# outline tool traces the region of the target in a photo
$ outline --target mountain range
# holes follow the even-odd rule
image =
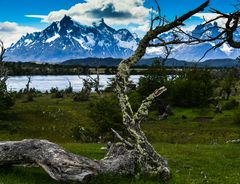
[[[72,20],[70,16],[66,16],[60,21],[54,22],[43,31],[25,35],[19,40],[8,48],[6,54],[8,61],[20,61],[27,62],[29,61],[40,62],[59,63],[68,60],[74,60],[90,58],[115,58],[125,58],[131,55],[136,48],[140,40],[140,38],[135,34],[126,29],[121,29],[117,30],[107,25],[103,19],[100,21],[89,26],[83,25]],[[217,44],[220,40],[190,46],[185,44],[174,46],[170,57],[182,61],[198,61],[204,54],[206,50]],[[213,60],[226,58],[231,59],[237,58],[240,54],[239,49],[234,49],[225,43],[220,47],[208,53],[204,59],[207,60],[213,59]],[[216,22],[213,24],[208,24],[205,26],[200,25],[196,26],[194,30],[189,32],[188,33],[197,38],[202,38],[213,37],[219,34],[219,27]],[[146,57],[151,58],[161,55],[161,49],[155,48],[151,49],[149,48],[146,53]],[[166,40],[171,39],[171,33],[166,33],[160,36]],[[240,40],[240,35],[237,31],[234,36],[236,40]]]
[[[126,29],[115,30],[106,24],[103,18],[99,23],[95,23],[91,26],[85,26],[78,23],[72,20],[69,16],[65,16],[61,21],[54,22],[48,27],[41,32],[37,32],[24,36],[18,41],[9,48],[7,49],[6,56],[9,61],[30,61],[51,62],[55,63],[69,59],[79,58],[94,57],[103,58],[107,57],[120,58],[124,58],[130,55],[137,46],[139,39],[136,35],[131,33]]]

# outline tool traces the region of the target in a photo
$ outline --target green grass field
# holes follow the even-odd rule
[[[214,114],[214,108],[210,108],[206,109],[195,109],[173,108],[174,115],[163,121],[159,121],[155,111],[151,112],[148,121],[142,124],[143,129],[149,139],[160,154],[167,158],[172,172],[172,177],[168,183],[173,184],[177,183],[186,184],[208,183],[225,184],[235,184],[240,183],[240,148],[239,144],[226,144],[227,140],[240,139],[240,125],[233,123],[233,118],[234,110],[228,111],[224,111],[223,114]],[[99,159],[103,157],[105,153],[99,149],[105,144],[84,144],[76,143],[72,135],[71,129],[78,124],[85,127],[89,127],[93,126],[93,122],[88,114],[89,106],[89,102],[81,103],[74,103],[70,97],[62,99],[54,99],[49,95],[44,95],[35,98],[33,102],[24,103],[24,99],[18,99],[14,107],[0,115],[0,140],[19,140],[29,138],[47,139],[60,144],[67,150],[95,159]],[[42,169],[26,167],[13,166],[11,167],[0,167],[0,184],[50,184],[58,183],[51,179]],[[105,184],[124,183],[162,183],[156,178],[150,178],[143,176],[134,177],[124,176],[99,176],[93,183]],[[185,115],[187,119],[183,120],[181,115]]]

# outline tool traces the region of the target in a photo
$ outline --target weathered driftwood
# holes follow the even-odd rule
[[[53,179],[61,181],[69,181],[88,182],[94,177],[99,174],[109,173],[122,174],[133,174],[135,170],[137,157],[138,155],[136,151],[132,149],[128,150],[123,144],[118,144],[112,145],[107,155],[104,159],[96,161],[89,159],[85,157],[66,152],[66,151],[59,146],[46,140],[24,140],[20,141],[0,142],[0,165],[27,164],[35,164],[43,168]]]
[[[128,133],[128,137],[126,139],[121,137],[116,131],[112,130],[122,143],[112,145],[108,153],[104,159],[97,161],[91,160],[87,158],[69,153],[65,151],[57,145],[43,140],[25,140],[17,142],[4,142],[0,143],[0,165],[34,163],[40,166],[54,179],[62,181],[66,181],[70,180],[82,182],[86,182],[96,175],[103,173],[128,174],[133,174],[137,172],[153,175],[158,175],[162,179],[168,179],[170,176],[170,171],[167,161],[159,154],[155,150],[146,137],[140,126],[142,122],[147,118],[150,106],[156,98],[166,91],[166,87],[161,87],[151,94],[144,100],[136,113],[134,113],[128,99],[127,90],[130,67],[138,62],[144,55],[152,40],[156,39],[161,34],[170,31],[179,26],[183,25],[184,21],[188,19],[193,15],[203,10],[209,5],[209,0],[208,0],[197,8],[189,12],[169,23],[160,25],[150,29],[142,39],[134,54],[120,63],[116,77],[116,92],[118,96],[123,116],[123,123]],[[168,44],[172,44],[180,42],[178,39],[168,43]],[[163,45],[167,45],[164,41]]]

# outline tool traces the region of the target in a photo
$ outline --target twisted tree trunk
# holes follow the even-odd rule
[[[66,152],[66,151],[59,146],[55,144],[45,140],[24,140],[22,141],[0,142],[0,165],[27,164],[35,164],[41,167],[54,179],[60,181],[69,181],[88,182],[94,177],[99,174],[109,173],[118,174],[133,174],[135,170],[136,162],[138,154],[134,149],[127,150],[124,144],[118,144],[112,145],[107,155],[104,159],[96,161],[89,159],[85,157]]]

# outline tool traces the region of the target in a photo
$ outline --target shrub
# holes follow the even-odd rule
[[[54,88],[53,86],[50,90],[50,93],[56,93],[60,90],[56,87]]]
[[[34,101],[34,100],[33,96],[34,97],[33,93],[29,93],[28,92],[27,97],[26,101],[28,102],[30,102]]]
[[[239,106],[239,102],[237,100],[233,99],[231,99],[231,100],[226,102],[223,107],[224,110],[231,110],[237,108]]]
[[[106,87],[104,91],[107,92],[113,92],[116,86],[116,83],[115,78],[111,78]]]
[[[52,93],[52,98],[64,98],[64,91],[63,90],[59,90],[56,86],[56,88],[52,88],[50,89],[50,93]]]
[[[55,98],[64,98],[64,92],[63,91],[59,91],[55,93],[54,93],[52,97]]]
[[[213,96],[214,83],[211,75],[209,70],[191,69],[193,70],[186,71],[184,74],[173,81],[170,81],[167,86],[168,86],[168,98],[173,105],[187,107],[192,107],[207,106],[210,98]]]
[[[233,117],[233,121],[235,124],[239,124],[240,126],[240,110],[238,109],[237,113],[236,111]]]
[[[75,141],[80,142],[78,141],[83,142],[94,142],[95,140],[94,136],[93,135],[93,134],[90,129],[85,128],[78,124],[77,126],[76,126],[71,129],[72,133],[72,135]]]
[[[76,92],[73,98],[73,101],[78,102],[88,101],[89,99],[90,93],[87,92],[86,94],[86,91],[81,91],[77,93]]]
[[[148,70],[147,70],[145,75],[139,79],[139,83],[137,89],[138,93],[142,95],[142,97],[146,97],[157,89],[165,85],[167,81],[167,74],[165,69],[163,68],[155,68],[155,66],[153,66]]]
[[[136,112],[140,106],[142,102],[143,99],[141,95],[136,91],[132,91],[128,94],[129,98],[129,101],[131,105],[134,112]]]
[[[15,102],[15,100],[14,95],[5,91],[0,91],[0,108],[1,112],[3,110],[7,110],[13,106]]]
[[[73,88],[74,87],[70,86],[65,89],[65,93],[69,93],[67,94],[73,93]]]
[[[99,98],[91,103],[90,106],[90,111],[89,115],[93,121],[97,132],[98,136],[102,136],[104,138],[111,138],[112,136],[111,128],[112,128],[122,133],[124,129],[122,123],[122,117],[120,108],[118,102],[117,98],[114,96],[107,96],[103,98]]]

